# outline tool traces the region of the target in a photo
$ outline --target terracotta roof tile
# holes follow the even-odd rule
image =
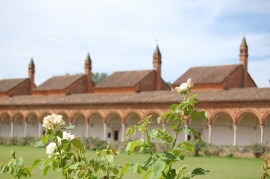
[[[139,104],[141,103],[148,104],[148,103],[157,104],[165,103],[170,104],[179,101],[179,94],[175,91],[152,91],[150,92],[143,92],[131,94],[95,94],[91,93],[83,94],[76,94],[65,96],[33,96],[29,95],[9,97],[0,97],[0,106],[21,105],[25,106],[28,105],[45,105],[49,106],[56,105],[71,105],[82,104],[86,105],[97,104]],[[199,96],[198,97],[200,103],[203,102],[261,102],[263,101],[270,102],[270,88],[236,88],[222,91],[204,91],[198,92]]]
[[[7,92],[15,87],[21,83],[28,78],[21,78],[19,79],[6,79],[0,80],[0,92]]]
[[[193,67],[191,68],[187,71],[174,82],[173,85],[178,85],[182,83],[187,81],[188,78],[192,78],[193,83],[196,84],[203,84],[220,83],[224,81],[235,69],[241,65],[238,64],[236,65],[231,65],[215,66],[197,67]]]
[[[72,76],[66,75],[68,76],[56,76],[52,77],[33,90],[34,91],[40,91],[57,90],[63,90],[72,84],[80,78],[84,76],[85,75],[70,75]]]
[[[140,71],[128,71],[116,72],[114,73],[103,81],[95,86],[95,88],[108,88],[125,87],[133,87],[136,85],[148,75],[155,70],[142,70]]]

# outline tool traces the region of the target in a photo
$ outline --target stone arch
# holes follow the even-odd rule
[[[141,119],[140,115],[138,113],[134,112],[131,112],[126,116],[125,120],[125,124],[127,129],[132,126],[134,125],[138,125],[138,123]],[[139,132],[138,130],[135,135],[131,135],[130,134],[129,139],[132,140],[138,139],[142,137],[140,133]]]
[[[262,122],[262,124],[265,125],[266,119],[267,121],[270,115],[270,111],[269,111],[267,112],[263,115]]]
[[[26,123],[24,117],[21,113],[16,113],[13,118],[12,120],[13,122],[13,135],[11,136],[16,137],[24,137],[26,134],[26,128],[25,130]]]
[[[40,129],[41,131],[40,127],[41,123],[40,125],[37,114],[33,113],[29,113],[26,117],[27,128],[27,132],[26,135],[28,136],[39,137],[40,135]]]
[[[230,110],[222,109],[218,109],[220,110],[216,110],[210,114],[208,112],[208,121],[209,119],[208,123],[211,124],[217,119],[216,117],[220,115],[226,113],[224,114],[228,115],[229,118],[230,116],[230,120],[231,118],[233,123],[234,123],[233,119],[234,119],[232,114]]]
[[[211,143],[221,145],[232,145],[233,143],[233,120],[230,114],[229,113],[220,111],[213,116],[212,121],[211,139]]]
[[[86,119],[83,113],[78,112],[71,118],[72,124],[73,125],[77,126],[72,130],[72,134],[73,134],[78,137],[85,137],[86,135]]]
[[[7,113],[3,113],[0,118],[0,136],[6,137],[10,137],[11,135],[11,118],[9,114]]]
[[[122,121],[123,121],[121,117],[118,113],[114,112],[113,112],[109,114],[107,119],[105,119],[107,126],[107,139],[109,140],[118,141],[122,140],[121,139],[122,134],[123,136],[122,131],[123,133],[122,128]]]
[[[259,119],[256,114],[252,113],[254,112],[244,111],[246,112],[242,112],[236,120],[237,120],[237,144],[240,145],[249,145],[260,142],[260,123]]]
[[[90,137],[96,138],[103,139],[104,136],[103,135],[104,125],[103,118],[101,114],[97,112],[94,112],[94,113],[90,115],[89,122],[89,131],[88,133]]]
[[[253,114],[255,117],[256,115],[256,117],[260,123],[263,121],[260,121],[260,114],[258,113],[259,112],[253,109],[245,109],[240,111],[239,111],[238,115],[237,113],[235,120],[236,118],[235,124],[238,124],[239,122],[242,118],[241,118],[244,114],[249,113]]]
[[[264,121],[264,136],[263,143],[268,144],[266,145],[270,145],[270,114],[269,112],[268,116],[265,116]]]

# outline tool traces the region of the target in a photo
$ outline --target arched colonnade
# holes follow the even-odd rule
[[[0,111],[0,136],[15,137],[33,136],[40,137],[44,132],[42,125],[43,118],[49,114],[53,113],[62,115],[67,125],[73,124],[77,127],[71,132],[80,137],[90,137],[99,138],[103,140],[125,141],[125,133],[127,128],[135,124],[143,118],[151,114],[154,120],[160,115],[167,110],[141,110],[100,110],[95,111],[87,110],[50,110],[46,111],[42,110],[29,112],[30,111]],[[254,109],[241,109],[237,110],[233,109],[206,109],[207,114],[208,112],[209,121],[204,121],[203,119],[199,119],[196,121],[189,121],[185,124],[199,131],[202,139],[210,143],[224,145],[250,145],[256,143],[268,143],[270,140],[270,111],[261,111]],[[158,124],[154,121],[149,127],[149,129],[159,127],[171,133],[170,124]],[[182,134],[179,137],[179,141],[192,139],[195,136],[189,136]],[[133,139],[142,137],[138,134],[136,136],[132,136]]]

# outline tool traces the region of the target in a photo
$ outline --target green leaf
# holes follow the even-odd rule
[[[76,170],[78,167],[80,163],[78,162],[76,162],[76,163],[69,166],[68,168],[74,170]]]
[[[133,164],[130,168],[130,169],[133,173],[137,173],[139,165],[140,164],[137,163]]]
[[[157,177],[161,175],[163,170],[164,170],[165,166],[166,165],[164,161],[158,160],[153,164],[153,171],[155,175],[156,177],[157,175]]]
[[[154,173],[153,172],[151,169],[149,169],[144,176],[143,179],[150,179],[154,177]]]
[[[44,145],[44,143],[40,140],[36,142],[35,141],[34,146],[36,148],[45,146]]]
[[[44,145],[48,144],[49,141],[51,141],[56,138],[53,134],[49,134],[44,136],[41,138],[41,140]]]
[[[126,152],[131,153],[133,153],[135,149],[139,144],[139,142],[137,141],[132,141],[134,142],[129,142],[127,145],[126,150],[125,148]]]
[[[130,168],[130,164],[126,164],[122,169],[120,178],[124,178],[123,177],[126,173],[129,168]]]
[[[206,112],[205,111],[201,111],[200,114],[200,115],[204,120],[208,121],[208,116]]]
[[[16,165],[20,167],[22,167],[24,164],[24,162],[22,158],[16,158],[15,161]]]
[[[157,137],[158,133],[158,129],[153,129],[150,133],[150,137],[151,139],[155,139]]]
[[[178,147],[181,149],[184,149],[191,152],[194,152],[194,146],[187,142],[181,142]]]
[[[64,129],[69,130],[71,130],[75,128],[77,126],[75,125],[69,125],[71,126],[64,127]]]
[[[59,131],[56,132],[56,135],[62,139],[63,137],[63,132],[59,130]]]
[[[183,130],[184,134],[190,134],[192,130],[189,126],[185,127]]]
[[[5,173],[6,169],[8,166],[5,164],[4,163],[1,167],[1,172],[0,170],[1,173]]]
[[[193,170],[191,174],[192,176],[199,175],[204,175],[210,171],[200,168],[197,168]]]
[[[51,167],[52,166],[46,166],[43,173],[44,176],[47,176],[48,172]]]
[[[112,155],[107,155],[106,157],[109,163],[113,163],[114,159],[114,156]]]
[[[135,135],[137,126],[135,125],[133,126],[132,126],[129,128],[128,129],[126,133],[126,138],[128,138],[131,134],[134,135]]]
[[[191,117],[194,121],[198,120],[199,115],[197,111],[195,109],[193,112],[192,110]]]
[[[84,149],[83,144],[76,138],[75,138],[71,140],[71,142],[77,149],[82,150]]]
[[[112,170],[115,175],[118,175],[119,173],[119,171],[117,167],[113,167],[113,169]]]
[[[180,111],[179,107],[181,106],[178,104],[172,104],[171,107],[171,111],[174,113],[179,113]]]
[[[15,160],[15,150],[12,150],[11,153],[12,156]]]
[[[176,170],[174,169],[172,169],[168,171],[168,176],[167,174],[168,179],[175,179],[176,175]]]

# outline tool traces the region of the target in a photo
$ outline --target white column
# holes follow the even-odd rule
[[[23,123],[25,124],[24,127],[24,137],[28,136],[27,135],[27,122]]]
[[[262,125],[260,125],[261,130],[261,134],[260,143],[263,144],[264,134],[264,126]]]
[[[11,122],[10,135],[10,137],[13,137],[14,131],[14,125],[12,120]]]
[[[233,138],[234,136],[233,141],[233,146],[236,146],[237,134],[237,126],[235,123],[233,126],[234,131],[234,135]]]
[[[120,141],[124,142],[125,140],[125,123],[122,123],[122,140]]]
[[[211,143],[212,129],[212,125],[210,124],[208,124],[208,143],[210,144]]]
[[[185,133],[185,134],[184,138],[186,143],[188,140],[188,134]],[[185,124],[185,128],[189,127],[187,126],[189,125]]]
[[[103,130],[104,128],[103,133],[103,140],[105,141],[107,137],[107,124],[105,123],[103,123]]]
[[[85,126],[86,124],[85,137],[87,137],[88,139],[89,135],[89,123],[87,121],[86,123]]]
[[[42,124],[39,122],[38,121],[39,128],[38,132],[38,136],[41,137],[42,133]]]

